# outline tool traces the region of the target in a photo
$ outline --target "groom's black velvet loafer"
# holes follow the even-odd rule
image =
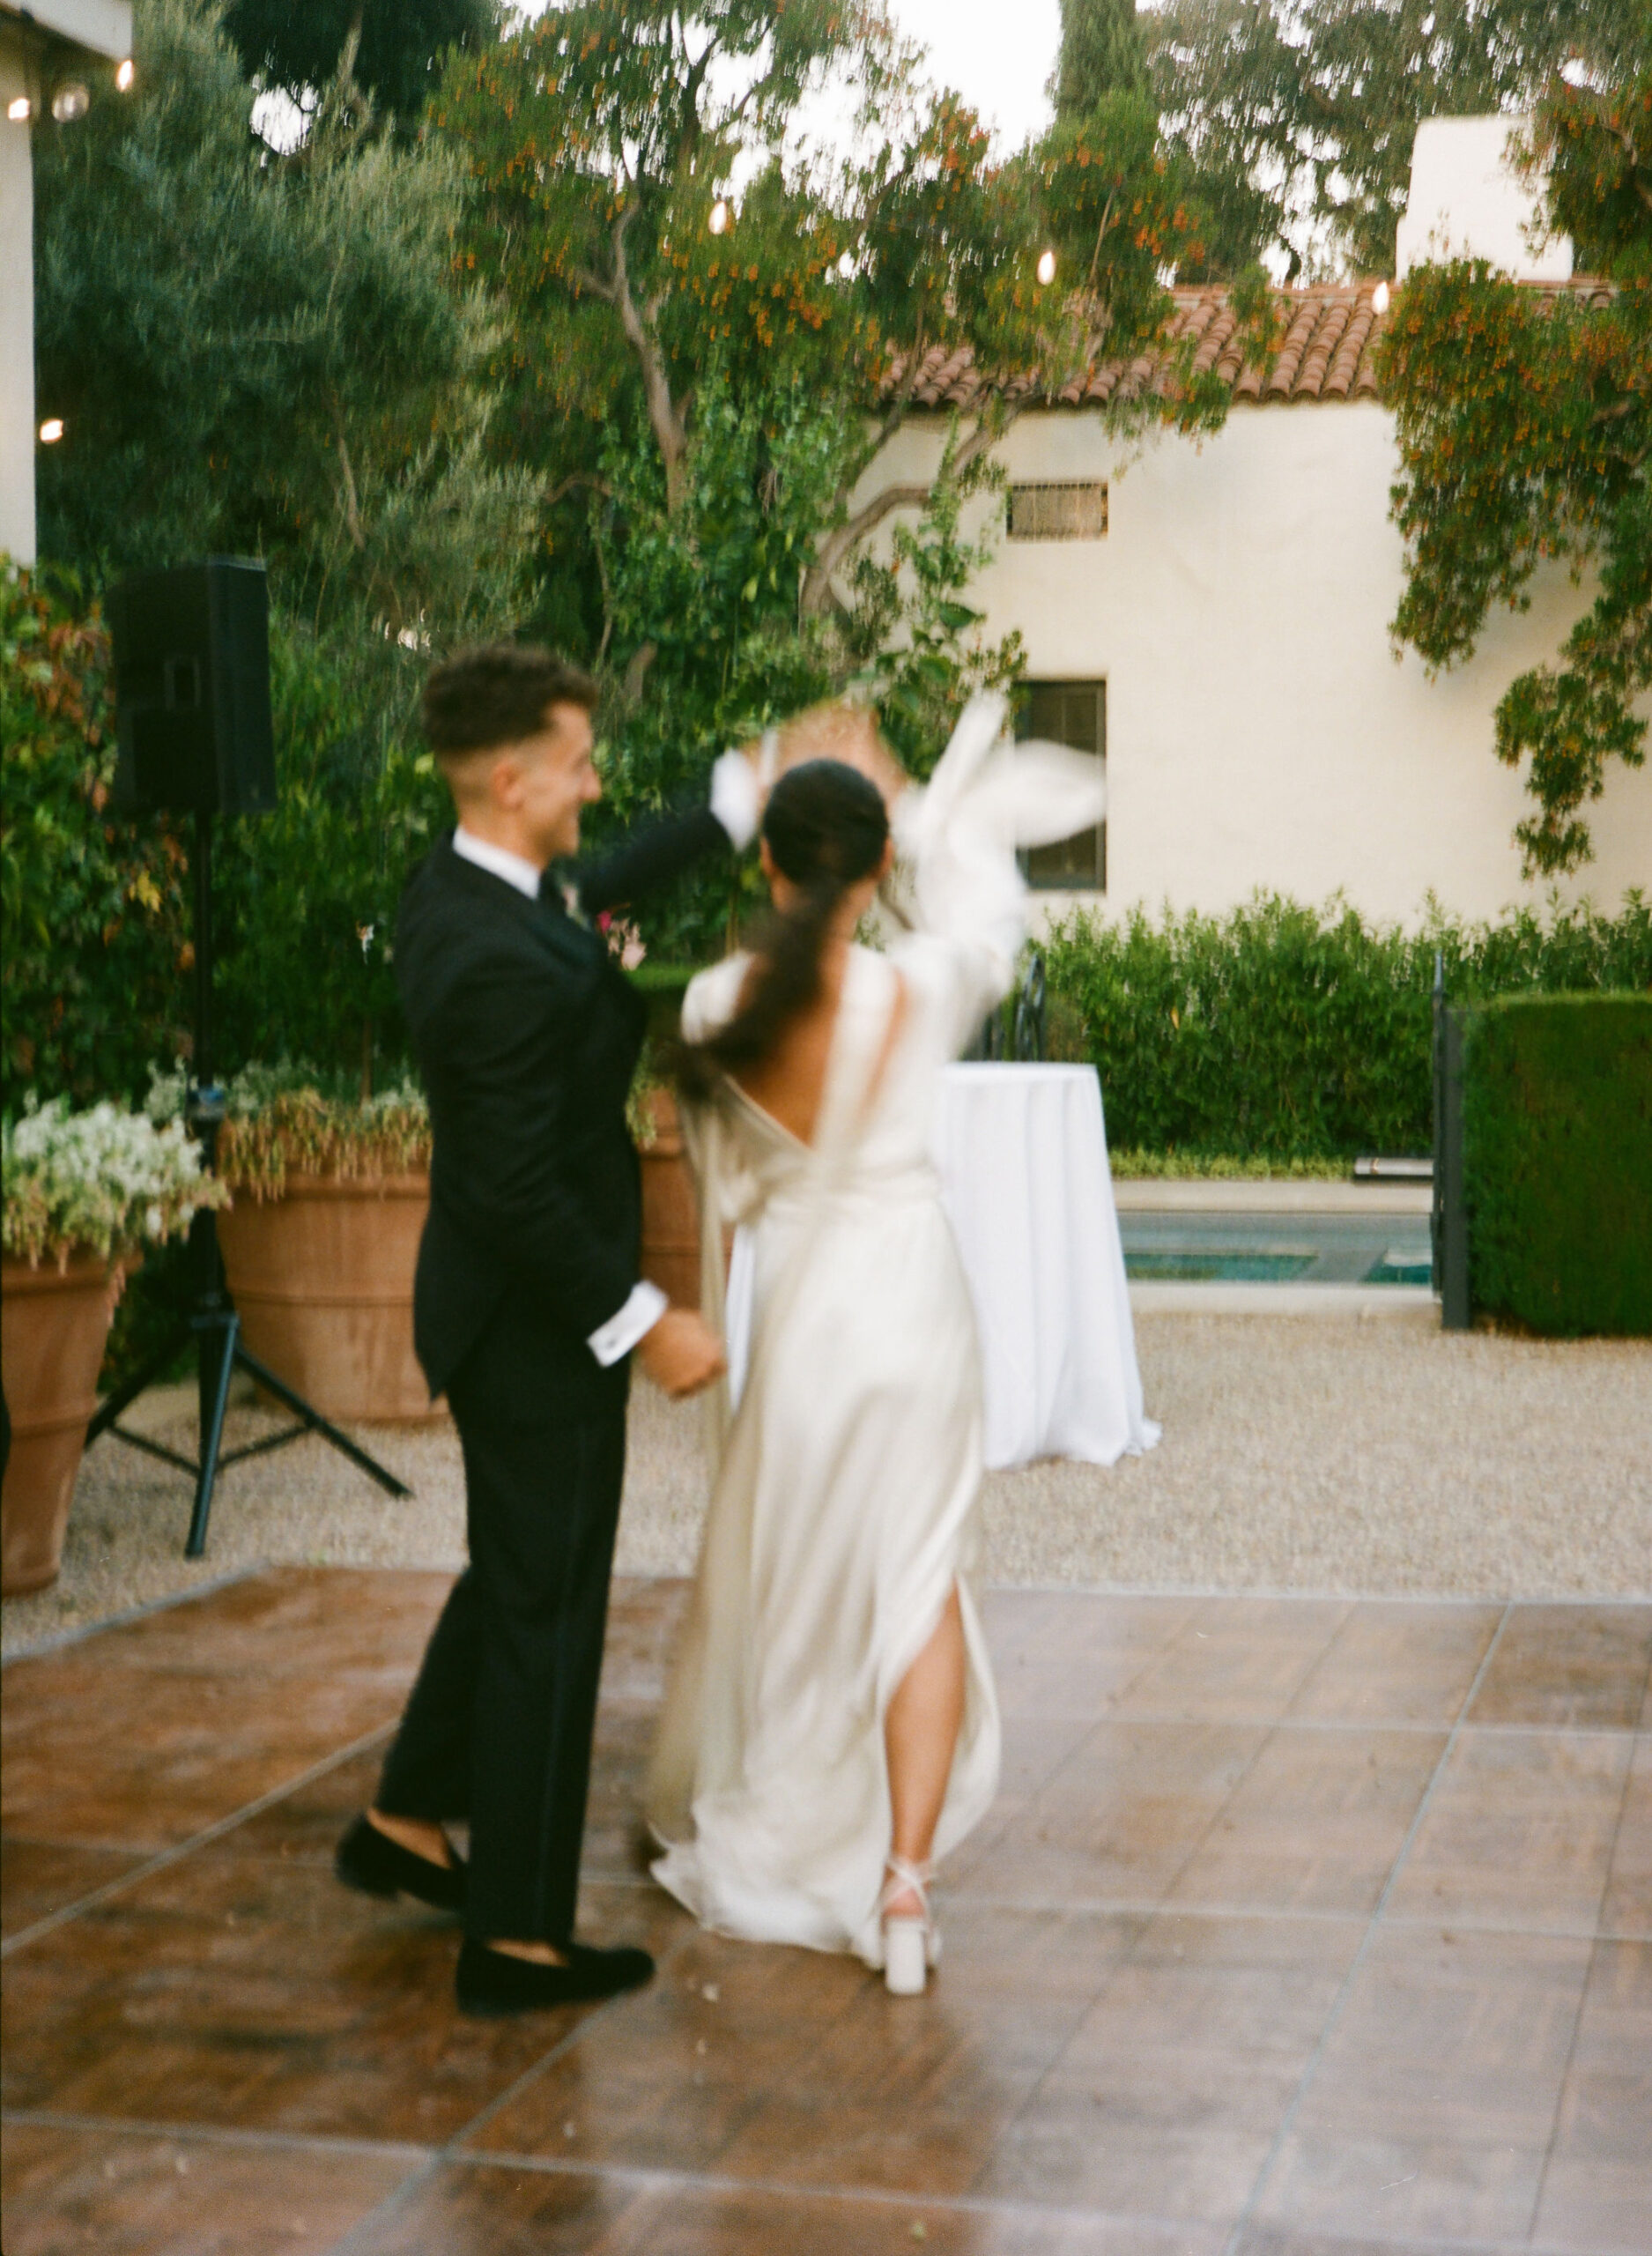
[[[603,1999],[646,1984],[655,1972],[654,1960],[646,1951],[631,1948],[600,1949],[573,1944],[563,1946],[568,1963],[557,1965],[540,1964],[491,1948],[485,1943],[468,1937],[462,1946],[456,1981],[458,2005],[465,2014],[496,2017]]]
[[[388,1899],[402,1893],[443,1910],[463,1911],[465,1900],[465,1866],[456,1857],[451,1866],[443,1867],[393,1841],[362,1814],[358,1816],[337,1844],[334,1867],[338,1880],[358,1891]]]

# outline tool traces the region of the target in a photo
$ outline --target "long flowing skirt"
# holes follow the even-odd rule
[[[889,1702],[959,1587],[967,1655],[966,1710],[935,1847],[942,1857],[981,1820],[996,1792],[1000,1750],[999,1716],[971,1582],[982,1464],[981,1364],[967,1289],[946,1221],[933,1191],[898,1197],[860,1190],[834,1197],[825,1220],[773,1204],[757,1228],[753,1356],[708,1512],[701,1562],[651,1770],[648,1814],[664,1851],[655,1874],[707,1926],[737,1937],[856,1952],[873,1967],[883,1961],[878,1903],[892,1824],[883,1722]]]

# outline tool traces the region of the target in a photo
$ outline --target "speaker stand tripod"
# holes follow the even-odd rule
[[[191,1475],[196,1483],[185,1557],[203,1557],[213,1493],[220,1469],[315,1432],[396,1498],[412,1492],[253,1355],[241,1339],[240,1320],[227,1289],[213,1210],[202,1208],[193,1217],[189,1243],[191,1283],[189,1309],[163,1346],[101,1404],[86,1429],[87,1447],[107,1432]],[[200,1144],[206,1172],[215,1169],[217,1138],[226,1110],[224,1095],[211,1080],[212,946],[210,812],[195,813],[195,1047],[187,1111],[188,1124]],[[117,1422],[128,1407],[193,1345],[198,1386],[199,1455],[193,1459]],[[299,1423],[226,1452],[221,1440],[233,1375],[237,1369],[245,1372],[293,1414]]]

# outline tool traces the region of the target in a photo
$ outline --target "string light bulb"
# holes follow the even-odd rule
[[[123,93],[130,91],[134,82],[135,71],[133,59],[128,56],[118,63],[115,76],[115,82],[118,90]]]
[[[713,206],[708,223],[710,232],[715,235],[721,235],[727,228],[730,223],[730,208],[725,199],[719,198]]]
[[[61,418],[53,417],[43,420],[39,428],[39,437],[41,443],[50,445],[57,443],[64,435],[64,423]]]
[[[1048,286],[1054,281],[1056,266],[1056,256],[1053,249],[1047,248],[1038,261],[1036,271],[1037,279],[1041,286]]]
[[[85,115],[90,106],[90,93],[85,85],[79,81],[70,81],[58,87],[53,97],[51,104],[52,115],[57,123],[65,124],[76,122]]]
[[[1378,282],[1373,293],[1372,304],[1374,313],[1380,317],[1388,311],[1390,301],[1390,290],[1387,280]]]
[[[27,95],[20,95],[11,100],[7,108],[7,117],[11,122],[27,122],[32,113],[32,105]]]

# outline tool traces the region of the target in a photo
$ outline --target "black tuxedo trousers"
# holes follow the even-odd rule
[[[518,1310],[502,1310],[449,1381],[448,1398],[463,1446],[470,1564],[453,1589],[433,1636],[382,1780],[377,1806],[387,1814],[431,1820],[467,1819],[471,1829],[465,1926],[478,1939],[568,1941],[574,1926],[605,1614],[624,1469],[627,1365],[616,1365],[601,1393],[572,1414],[537,1414],[515,1380],[522,1354],[535,1343]],[[550,1361],[557,1342],[541,1341]]]

